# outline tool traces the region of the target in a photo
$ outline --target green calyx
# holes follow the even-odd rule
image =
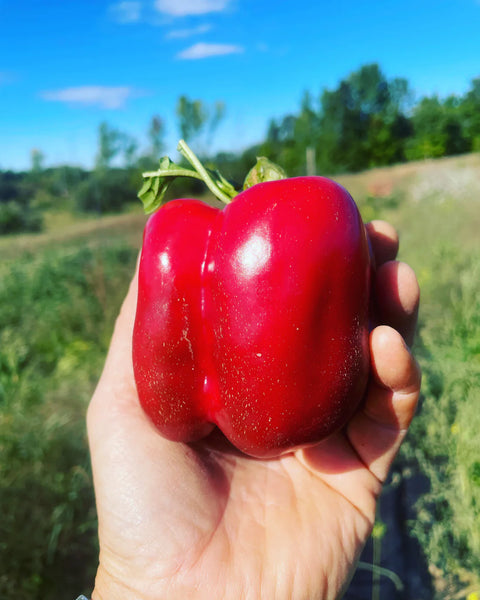
[[[287,178],[286,172],[279,166],[264,157],[258,157],[255,165],[248,173],[243,186],[243,189],[247,189],[259,183],[273,181]]]
[[[160,168],[156,171],[143,173],[144,181],[138,195],[144,206],[145,214],[151,214],[163,204],[166,192],[170,186],[177,177],[190,177],[201,180],[205,183],[214,196],[226,204],[228,204],[241,192],[218,171],[204,167],[197,157],[188,146],[184,140],[179,141],[178,150],[184,158],[188,161],[192,168],[188,168],[175,164],[167,156],[160,159]],[[264,157],[259,157],[255,166],[251,169],[246,178],[242,189],[247,189],[258,183],[286,178],[285,171]]]

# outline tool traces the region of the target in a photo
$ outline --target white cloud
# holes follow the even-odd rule
[[[41,97],[45,100],[50,101],[55,101],[73,104],[96,106],[108,109],[118,109],[123,107],[128,99],[134,95],[134,90],[129,87],[86,86],[80,86],[51,91],[46,91],[41,93]]]
[[[158,11],[169,15],[181,17],[181,16],[207,14],[213,12],[222,12],[227,8],[231,1],[232,0],[155,0],[155,6]]]
[[[214,56],[243,53],[244,49],[242,47],[234,45],[225,44],[197,43],[177,54],[177,58],[187,60],[201,59]]]
[[[212,26],[209,24],[203,24],[205,25],[200,25],[196,27],[184,29],[173,30],[166,34],[166,39],[182,39],[194,36],[203,34],[211,30]]]
[[[112,17],[116,22],[123,24],[138,22],[141,17],[141,12],[142,6],[140,1],[130,0],[126,0],[110,5],[109,10]]]

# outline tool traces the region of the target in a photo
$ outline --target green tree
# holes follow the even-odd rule
[[[404,161],[405,157],[406,142],[412,133],[412,126],[410,120],[406,115],[412,104],[412,95],[407,80],[402,78],[395,78],[391,81],[385,80],[380,86],[386,88],[381,101],[370,114],[369,120],[368,141],[369,166],[382,166]]]
[[[445,155],[454,155],[466,152],[470,149],[469,141],[465,134],[462,122],[462,117],[460,108],[462,100],[454,95],[450,95],[443,103],[444,112],[443,123],[443,127],[445,135]]]
[[[477,78],[472,81],[471,88],[462,100],[459,106],[463,130],[466,138],[469,142],[469,149],[473,151],[480,151],[480,78]]]
[[[207,114],[205,106],[201,100],[190,100],[183,94],[179,99],[177,103],[176,113],[178,118],[178,123],[181,137],[187,142],[190,142],[194,139],[199,136],[205,125],[207,120]]]
[[[164,144],[165,126],[163,120],[158,115],[154,115],[151,120],[150,125],[148,132],[148,136],[150,144],[150,149],[149,154],[153,162],[157,162],[159,159],[164,149]]]
[[[98,152],[96,158],[96,168],[100,170],[107,169],[110,167],[113,160],[119,153],[122,147],[122,135],[120,131],[112,127],[105,121],[100,124],[98,130]]]
[[[318,141],[320,160],[324,169],[332,171],[341,170],[353,171],[403,160],[405,141],[409,134],[408,120],[404,114],[411,96],[406,80],[402,79],[387,80],[377,64],[370,64],[362,67],[340,83],[336,90],[324,90],[321,97],[320,132]]]
[[[78,185],[75,192],[75,198],[77,206],[81,211],[87,212],[106,213],[119,212],[127,205],[137,201],[136,195],[138,190],[138,177],[133,178],[129,170],[125,169],[112,168],[107,170],[97,170],[91,173],[89,177]]]
[[[415,107],[412,115],[413,135],[409,143],[407,151],[407,157],[412,160],[427,158],[436,158],[447,155],[459,154],[468,150],[468,142],[463,134],[459,107],[461,102],[455,97],[451,96],[442,102],[437,96],[423,98]]]
[[[44,168],[44,161],[45,157],[42,151],[36,148],[31,150],[31,170],[32,174],[38,174],[42,172]]]
[[[290,176],[305,174],[305,140],[296,138],[297,122],[299,117],[292,114],[284,116],[281,120],[271,120],[268,129],[266,139],[259,149],[259,154],[266,156],[271,160],[282,166]]]
[[[183,95],[178,99],[176,111],[178,122],[178,126],[181,137],[187,142],[193,145],[199,145],[201,136],[205,134],[204,146],[211,147],[214,134],[225,114],[225,104],[220,101],[215,102],[212,106],[208,106],[201,100],[190,100],[187,96]]]
[[[9,171],[4,172],[0,171],[0,235],[14,233],[18,233],[24,231],[40,231],[42,227],[43,223],[42,215],[38,207],[31,201],[34,197],[36,189],[35,185],[30,174],[20,173]]]
[[[78,208],[83,211],[103,213],[108,212],[116,212],[120,210],[127,204],[136,199],[136,193],[138,186],[138,180],[136,176],[136,156],[138,145],[135,138],[111,126],[106,122],[102,122],[99,127],[98,134],[98,152],[96,158],[95,170],[75,188],[75,200]],[[119,156],[123,157],[124,168],[113,168],[112,163]]]
[[[138,147],[138,143],[136,139],[128,134],[124,133],[120,136],[121,151],[122,151],[126,168],[131,169],[136,165]]]
[[[310,92],[306,91],[303,95],[299,114],[295,121],[294,128],[295,151],[298,156],[297,162],[302,172],[313,176],[316,172],[316,147],[319,136],[319,119],[317,111],[314,109],[312,97]]]
[[[96,170],[106,170],[112,167],[112,163],[117,157],[122,156],[124,162],[127,167],[131,167],[135,163],[138,146],[138,142],[134,137],[113,127],[105,121],[99,124],[98,133],[98,149],[96,157],[95,166]]]

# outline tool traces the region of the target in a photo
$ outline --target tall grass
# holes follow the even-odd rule
[[[96,538],[96,519],[84,423],[86,406],[102,365],[114,318],[133,268],[136,251],[123,244],[108,247],[68,246],[24,257],[1,266],[0,289],[0,515],[0,598],[7,600],[73,598],[92,584],[97,557]]]
[[[386,217],[400,230],[401,257],[416,269],[422,293],[419,329],[415,350],[423,371],[422,396],[419,410],[399,459],[405,474],[422,472],[429,480],[429,491],[419,499],[410,529],[420,542],[435,579],[439,598],[464,598],[461,589],[473,589],[480,594],[480,242],[478,236],[480,229],[480,177],[468,166],[444,169],[432,164],[430,168],[411,177],[384,202],[379,198],[363,198],[362,211],[372,217]]]
[[[418,351],[424,372],[423,401],[419,416],[414,422],[406,454],[414,457],[420,467],[430,479],[430,492],[421,499],[413,529],[433,564],[443,572],[447,579],[470,572],[480,577],[480,256],[457,246],[448,245],[439,249],[431,258],[431,280],[425,287],[432,304],[425,307],[422,318]]]

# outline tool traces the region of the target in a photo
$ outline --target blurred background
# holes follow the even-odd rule
[[[96,519],[84,419],[86,407],[102,366],[116,314],[134,268],[145,220],[137,195],[143,171],[154,169],[163,154],[178,160],[177,139],[184,138],[207,164],[218,166],[229,179],[240,183],[259,154],[282,165],[290,176],[319,173],[336,179],[353,194],[365,219],[386,218],[401,232],[401,257],[416,269],[423,295],[415,350],[424,372],[422,400],[417,416],[380,502],[377,521],[346,599],[480,599],[480,22],[479,0],[425,0],[299,3],[245,0],[14,1],[0,0],[0,515],[0,597],[4,600],[73,598],[92,589],[97,560]],[[209,199],[199,183],[175,182],[169,197],[189,195]]]

